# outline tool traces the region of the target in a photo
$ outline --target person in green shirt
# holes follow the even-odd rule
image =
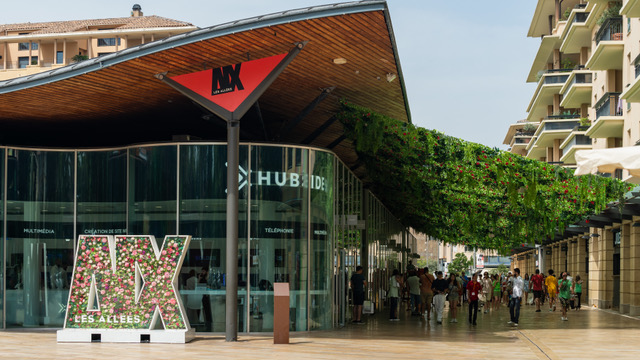
[[[569,307],[570,303],[572,285],[570,281],[566,272],[562,272],[561,278],[558,282],[559,293],[558,296],[561,304],[562,310],[562,321],[568,321],[567,315],[567,311]]]
[[[576,299],[575,309],[578,310],[581,308],[581,302],[582,286],[583,282],[580,276],[580,275],[577,274],[573,283],[573,287],[572,291],[575,295]]]

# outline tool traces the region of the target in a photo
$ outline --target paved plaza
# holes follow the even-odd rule
[[[408,359],[448,359],[457,358],[480,359],[640,359],[640,320],[605,310],[585,309],[570,312],[566,322],[560,320],[560,311],[550,312],[546,309],[536,314],[533,306],[523,306],[518,329],[508,325],[508,308],[503,306],[497,312],[479,315],[477,326],[470,326],[466,320],[466,306],[458,313],[458,323],[449,323],[448,312],[442,325],[409,316],[409,312],[403,312],[401,322],[389,322],[385,313],[365,317],[365,323],[360,325],[350,324],[341,329],[300,333],[291,333],[291,343],[287,345],[274,345],[270,334],[240,335],[238,343],[225,343],[224,334],[199,335],[195,341],[188,344],[116,344],[100,343],[78,344],[57,344],[54,331],[6,331],[0,333],[0,358],[15,359],[162,359]]]

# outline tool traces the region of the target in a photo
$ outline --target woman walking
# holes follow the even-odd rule
[[[462,290],[462,288],[457,279],[455,274],[451,274],[449,279],[448,292],[448,296],[450,309],[451,323],[457,323],[457,305],[459,300],[459,296]]]
[[[400,291],[402,287],[402,278],[399,273],[398,269],[394,269],[392,275],[389,280],[389,294],[388,294],[390,301],[390,314],[389,321],[399,321],[398,310]]]
[[[569,308],[570,302],[572,285],[570,281],[566,272],[563,272],[559,281],[558,279],[558,286],[559,290],[558,297],[560,301],[562,309],[562,316],[561,320],[566,321],[568,320],[567,316],[567,312]]]
[[[501,283],[500,278],[498,274],[494,274],[493,279],[493,309],[497,311],[500,305],[501,295]]]

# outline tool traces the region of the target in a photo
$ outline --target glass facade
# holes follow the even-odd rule
[[[76,150],[47,150],[0,148],[0,219],[3,245],[0,249],[3,273],[0,279],[0,321],[3,328],[30,327],[62,327],[68,297],[75,244],[79,235],[154,235],[160,246],[165,235],[192,235],[192,241],[184,261],[179,280],[180,290],[191,326],[202,332],[225,332],[226,260],[226,144],[206,143],[172,143],[108,149]],[[347,280],[358,264],[368,268],[369,297],[379,309],[384,306],[384,291],[390,269],[406,266],[407,249],[415,246],[408,233],[333,153],[314,148],[260,144],[242,144],[240,149],[239,188],[239,243],[238,270],[238,331],[243,332],[267,332],[273,330],[273,283],[288,282],[290,289],[291,331],[326,329],[349,321],[351,301]]]

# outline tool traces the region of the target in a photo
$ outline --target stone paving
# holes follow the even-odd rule
[[[436,324],[433,319],[429,322],[419,317],[411,317],[408,312],[401,313],[401,322],[388,322],[386,312],[364,317],[365,324],[349,324],[339,330],[292,333],[289,345],[274,345],[271,334],[239,334],[239,342],[225,343],[224,334],[198,335],[196,340],[188,344],[109,344],[105,343],[57,344],[54,331],[0,331],[0,358],[15,359],[188,359],[423,359],[499,359],[640,359],[640,320],[609,311],[586,308],[568,313],[568,321],[560,321],[560,311],[550,312],[546,308],[540,313],[535,312],[534,306],[523,305],[518,328],[506,324],[509,319],[508,310],[505,306],[494,312],[479,315],[477,327],[466,322],[467,306],[460,308],[456,323],[450,323],[448,311],[442,324]]]

